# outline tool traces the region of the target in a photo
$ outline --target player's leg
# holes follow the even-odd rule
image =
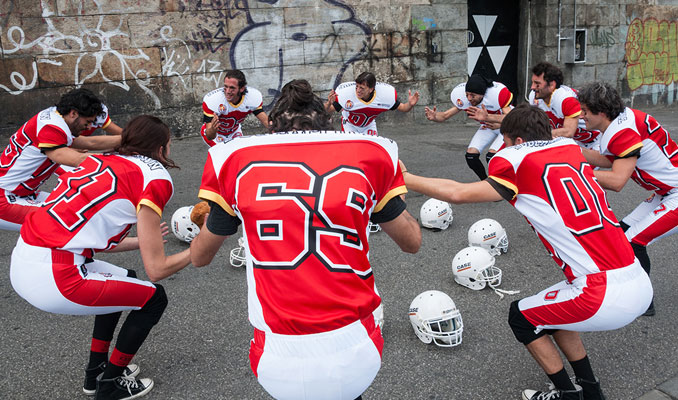
[[[8,191],[0,189],[0,229],[14,231],[19,231],[27,214],[41,205],[43,201],[47,198],[48,192],[39,192],[34,196],[19,197]]]
[[[503,134],[497,130],[493,132],[497,135],[496,137],[490,145],[487,153],[486,154],[486,161],[489,167],[489,163],[492,158],[499,150],[504,145]]]
[[[600,383],[594,374],[587,354],[578,332],[563,330],[554,331],[553,337],[558,346],[566,357],[575,375],[575,382],[583,388],[584,399],[589,400],[604,400],[605,398],[600,387]]]
[[[474,135],[470,143],[469,143],[465,157],[468,167],[477,175],[480,180],[483,180],[487,178],[487,174],[484,166],[480,158],[480,153],[486,149],[495,138],[494,132],[486,129],[478,129]]]
[[[651,268],[650,258],[647,252],[647,246],[662,238],[675,234],[678,230],[678,193],[664,196],[655,195],[642,203],[622,221],[623,226],[629,226],[625,231],[627,237],[631,243],[634,253],[639,260],[643,268],[649,275]],[[655,309],[653,301],[644,315],[649,316],[655,315]]]

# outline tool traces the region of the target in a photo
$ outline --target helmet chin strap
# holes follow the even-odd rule
[[[517,294],[520,293],[520,290],[508,290],[500,289],[498,288],[498,284],[494,285],[488,282],[488,286],[493,289],[496,294],[502,299],[504,298],[504,294],[511,295]]]

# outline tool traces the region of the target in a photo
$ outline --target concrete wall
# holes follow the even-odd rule
[[[250,85],[262,91],[266,108],[270,107],[283,84],[294,78],[307,78],[322,97],[342,81],[350,80],[364,70],[374,71],[379,79],[395,85],[402,101],[407,101],[407,89],[420,90],[423,99],[446,98],[453,83],[464,80],[466,15],[466,1],[394,0],[390,1],[280,0],[152,0],[146,1],[0,0],[0,43],[2,51],[0,66],[0,107],[4,110],[0,122],[0,131],[9,132],[44,107],[55,103],[60,94],[77,86],[85,86],[101,94],[116,120],[123,123],[137,113],[153,113],[169,121],[178,135],[196,134],[202,119],[200,104],[204,94],[222,84],[224,70],[236,68],[244,71]],[[394,117],[413,119],[415,112]]]
[[[672,0],[640,0],[559,0],[538,1],[525,1],[526,9],[531,11],[532,35],[530,60],[533,64],[543,59],[559,65],[564,71],[566,84],[576,87],[593,80],[614,81],[627,102],[636,107],[675,105],[678,100],[678,1]],[[561,62],[558,62],[559,4],[560,8],[560,34],[567,37],[568,30],[574,27],[587,29],[586,63],[563,63],[563,52],[567,50],[565,41],[561,41]]]
[[[200,104],[204,94],[222,84],[225,69],[238,68],[245,72],[250,85],[262,91],[266,108],[270,107],[282,85],[293,78],[307,78],[322,97],[332,88],[366,70],[374,71],[380,80],[394,84],[405,102],[408,89],[421,91],[420,104],[409,114],[390,112],[379,118],[381,124],[423,120],[423,106],[437,103],[441,109],[449,107],[449,91],[458,83],[466,80],[467,0],[107,0],[0,0],[0,135],[10,133],[39,110],[55,103],[63,92],[82,85],[100,94],[112,110],[113,118],[121,125],[138,113],[153,113],[168,121],[176,135],[195,135],[202,119]],[[598,0],[523,0],[520,81],[525,81],[529,66],[544,58],[561,66],[566,73],[566,82],[575,87],[594,78],[615,82],[626,98],[639,104],[673,105],[676,101],[678,1]],[[587,29],[587,61],[581,65],[557,62],[559,6],[561,30],[574,25]],[[250,117],[249,124],[256,131],[258,122]],[[519,101],[525,93],[516,93]],[[531,29],[527,31],[528,16]]]

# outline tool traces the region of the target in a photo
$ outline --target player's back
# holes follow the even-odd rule
[[[41,207],[27,216],[21,231],[22,237],[26,243],[36,246],[62,249],[89,256],[94,252],[115,247],[126,235],[136,220],[137,209],[142,203],[162,209],[172,195],[172,184],[168,173],[159,162],[144,156],[123,156],[111,154],[109,155],[93,155],[84,160],[77,169],[61,174],[59,183]]]
[[[243,222],[242,227],[248,250],[248,268],[252,271],[250,279],[250,304],[261,304],[250,308],[250,321],[259,329],[285,334],[316,333],[336,329],[371,314],[381,301],[375,292],[372,270],[369,262],[368,223],[371,214],[391,198],[405,191],[401,175],[397,174],[397,145],[388,139],[359,134],[330,132],[297,132],[291,133],[242,137],[210,149],[208,162],[217,168],[219,191],[226,205],[236,212]],[[206,187],[204,174],[201,195]]]
[[[585,160],[578,145],[571,139],[559,138],[549,141],[533,141],[501,150],[491,161],[490,176],[510,183],[519,192],[511,202],[525,217],[534,228],[556,261],[563,267],[568,279],[595,272],[623,267],[633,262],[633,253],[615,216],[608,204],[605,192],[595,180],[592,168]]]

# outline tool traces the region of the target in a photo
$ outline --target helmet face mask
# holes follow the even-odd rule
[[[197,236],[200,231],[199,227],[191,221],[190,217],[193,207],[194,206],[185,206],[177,209],[173,214],[171,220],[171,229],[176,238],[182,241],[189,243]]]
[[[453,211],[449,203],[435,199],[428,199],[422,206],[420,210],[420,220],[423,227],[434,229],[443,230],[447,229],[453,220]]]
[[[507,252],[508,250],[509,241],[505,229],[495,220],[487,218],[478,221],[469,228],[468,237],[469,246],[475,246],[484,248],[489,251],[492,256],[497,256]]]
[[[246,253],[244,245],[244,238],[240,237],[238,240],[238,247],[233,248],[230,252],[230,265],[237,268],[242,267],[246,264]]]
[[[440,347],[451,347],[456,346],[462,343],[463,323],[461,315],[459,311],[450,297],[441,291],[431,290],[422,293],[413,300],[410,306],[409,314],[411,324],[417,337],[424,343],[428,344],[433,343]]]
[[[368,231],[371,233],[375,233],[381,231],[381,227],[377,224],[370,222],[368,222]]]
[[[488,285],[493,288],[501,284],[502,270],[495,266],[495,258],[487,250],[482,247],[466,247],[457,253],[454,258],[452,267],[455,282],[473,290],[482,290]]]

